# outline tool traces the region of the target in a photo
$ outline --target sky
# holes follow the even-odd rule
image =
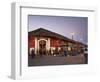
[[[88,34],[87,36],[88,32],[88,18],[86,17],[76,17],[62,16],[47,16],[43,15],[45,16],[41,15],[29,15],[28,18],[28,31],[32,31],[37,29],[39,28],[43,28],[49,30],[53,32],[55,32],[71,39],[72,39],[72,34],[70,34],[74,32],[74,34],[73,39],[77,41],[79,41],[86,44],[88,43]]]

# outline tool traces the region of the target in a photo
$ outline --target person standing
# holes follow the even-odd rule
[[[64,47],[64,55],[66,58],[67,54],[67,49],[68,48]]]
[[[32,48],[31,53],[32,58],[34,58],[35,54],[34,49],[33,50]]]
[[[87,65],[88,61],[88,53],[87,48],[85,48],[84,53],[85,62]]]
[[[42,57],[43,53],[43,51],[41,47],[39,50],[40,57]]]
[[[79,53],[77,53],[77,48],[73,48],[72,53],[73,56],[75,56]]]

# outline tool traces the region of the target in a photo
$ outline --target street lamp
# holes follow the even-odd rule
[[[74,32],[71,33],[72,37],[72,41],[75,34]]]
[[[71,33],[72,39],[73,41],[74,34],[75,36],[74,32]],[[72,43],[72,48],[73,50],[74,46]]]

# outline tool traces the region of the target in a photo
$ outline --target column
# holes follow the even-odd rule
[[[35,55],[37,52],[37,48],[38,50],[37,45],[38,47],[37,42],[37,37],[35,37]]]
[[[48,43],[46,44],[48,44],[47,48],[49,51],[50,47],[50,38],[48,38]]]

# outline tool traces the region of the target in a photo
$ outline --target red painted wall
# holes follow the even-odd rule
[[[59,47],[60,46],[62,41],[58,39],[50,38],[50,47]],[[33,48],[34,47],[35,49],[35,37],[33,36],[29,36],[28,39],[28,46],[29,48]]]
[[[50,41],[50,47],[59,47],[61,43],[62,42],[58,39],[55,39],[51,38]]]
[[[28,39],[28,47],[31,48],[35,47],[35,37],[33,36],[29,36]]]

